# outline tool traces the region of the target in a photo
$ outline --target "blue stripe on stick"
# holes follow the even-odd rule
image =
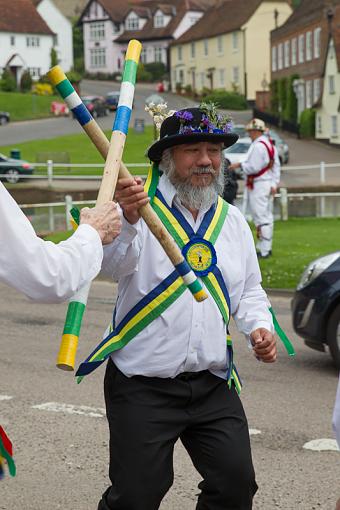
[[[131,109],[125,106],[121,106],[119,107],[118,107],[114,122],[113,129],[113,131],[120,131],[126,135],[127,135],[129,122],[130,120],[131,113]]]
[[[80,124],[83,126],[90,122],[93,119],[91,115],[85,105],[83,103],[78,106],[72,109],[72,111],[75,116]]]
[[[187,262],[185,260],[179,264],[175,266],[178,272],[181,276],[185,276],[187,274],[191,271],[191,268]]]

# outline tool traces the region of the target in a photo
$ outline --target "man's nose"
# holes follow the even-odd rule
[[[203,149],[199,152],[198,157],[197,164],[200,166],[208,166],[212,164],[212,163],[211,159],[207,150]]]

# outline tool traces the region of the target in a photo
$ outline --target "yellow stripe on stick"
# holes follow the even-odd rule
[[[67,78],[61,67],[58,65],[56,66],[55,66],[47,73],[48,75],[49,80],[51,81],[54,86],[56,86]]]
[[[137,40],[131,40],[129,43],[125,58],[125,60],[132,60],[136,62],[138,64],[142,47],[141,43]]]

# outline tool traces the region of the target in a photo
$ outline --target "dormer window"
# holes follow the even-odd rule
[[[127,30],[138,30],[139,28],[139,19],[137,16],[133,15],[131,15],[131,16],[127,18],[127,22],[126,27]]]
[[[164,15],[161,13],[157,13],[154,18],[154,27],[156,28],[160,28],[164,26]]]

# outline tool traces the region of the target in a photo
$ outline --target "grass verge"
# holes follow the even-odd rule
[[[50,107],[52,101],[61,101],[57,96],[39,96],[35,94],[14,92],[0,92],[0,111],[8,111],[10,114],[10,121],[18,121],[42,118],[51,116]]]

